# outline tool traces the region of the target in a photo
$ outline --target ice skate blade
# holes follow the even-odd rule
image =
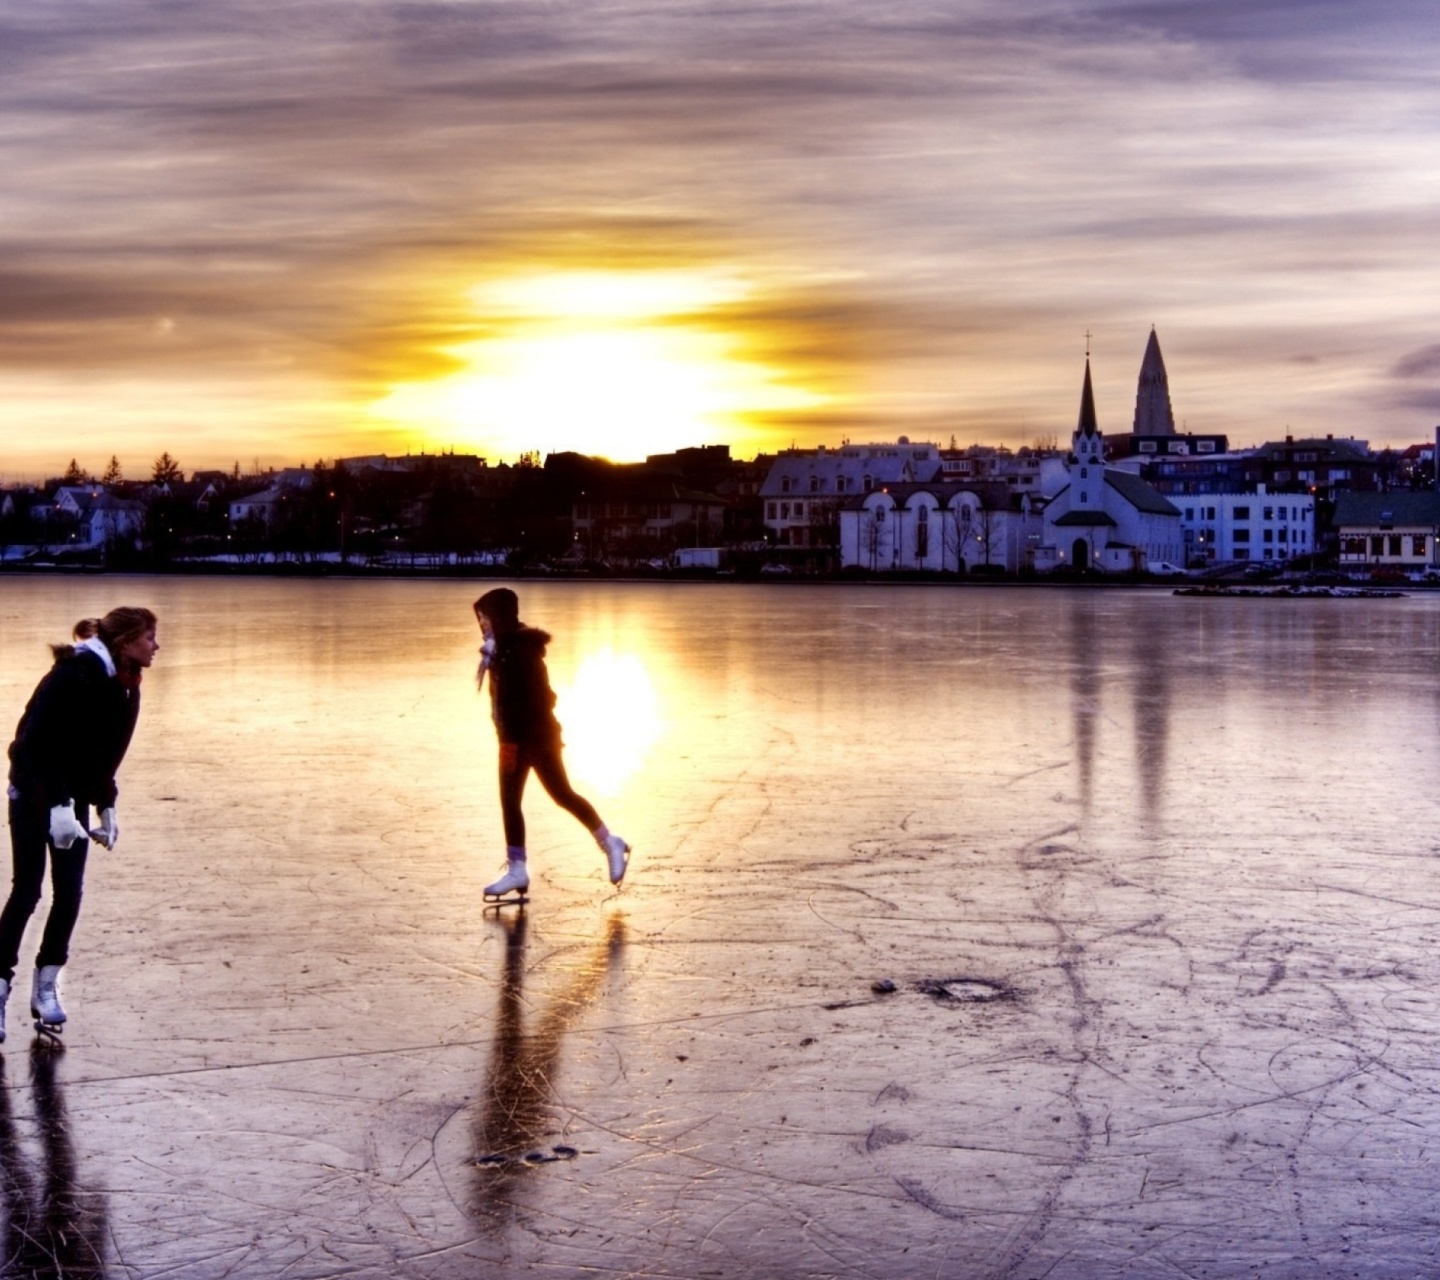
[[[64,1024],[52,1024],[36,1019],[33,1024],[36,1035],[35,1043],[37,1047],[53,1049],[63,1049],[62,1033]]]
[[[502,908],[510,906],[524,907],[529,900],[528,894],[520,892],[495,895],[489,894],[483,895],[482,913],[493,910],[498,913]]]

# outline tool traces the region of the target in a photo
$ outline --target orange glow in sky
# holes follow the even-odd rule
[[[436,378],[397,383],[369,412],[415,438],[506,458],[526,450],[589,452],[626,462],[689,445],[744,438],[755,421],[767,414],[812,410],[826,403],[823,395],[794,384],[784,371],[747,352],[746,336],[725,325],[724,309],[744,302],[750,290],[741,280],[710,271],[546,271],[478,285],[468,295],[485,336],[443,349],[461,368]]]

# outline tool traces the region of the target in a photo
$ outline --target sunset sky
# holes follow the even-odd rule
[[[669,0],[431,0],[0,1],[0,479],[55,475],[71,457],[98,473],[113,453],[135,479],[166,449],[186,468],[287,465],[362,453],[455,450],[508,462],[525,450],[575,449],[626,460],[686,445],[729,443],[738,457],[784,446],[891,438],[1021,445],[1071,434],[1089,338],[1101,430],[1129,430],[1144,342],[1156,326],[1180,428],[1228,434],[1235,445],[1326,432],[1397,446],[1432,438],[1440,416],[1440,21],[1430,0],[1224,0],[1114,4],[1091,0]]]

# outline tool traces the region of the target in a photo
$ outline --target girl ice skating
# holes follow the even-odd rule
[[[74,627],[75,645],[53,645],[54,665],[37,685],[22,715],[10,748],[9,810],[13,863],[13,888],[0,916],[0,1042],[5,1038],[4,1014],[24,930],[40,899],[48,850],[53,899],[36,959],[31,1002],[37,1030],[57,1035],[67,1018],[59,1000],[58,981],[81,904],[89,839],[113,849],[118,838],[116,772],[130,743],[139,712],[141,676],[159,650],[155,616],[148,608],[118,607],[99,619],[84,619]],[[92,805],[99,825],[90,827]]]
[[[521,900],[529,884],[522,799],[526,780],[532,770],[552,799],[587,828],[608,860],[609,880],[618,885],[626,873],[630,846],[607,828],[592,805],[570,786],[563,760],[560,726],[553,713],[555,702],[544,660],[549,633],[525,625],[518,618],[518,598],[512,590],[497,587],[475,602],[474,610],[483,634],[479,679],[482,685],[488,672],[493,718],[499,739],[499,787],[507,855],[505,874],[483,891],[488,900],[511,894]]]

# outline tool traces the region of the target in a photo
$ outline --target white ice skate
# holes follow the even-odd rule
[[[35,1019],[34,1030],[43,1037],[59,1037],[67,1017],[59,999],[58,984],[61,966],[49,965],[35,970],[30,1010]]]
[[[619,885],[626,873],[631,846],[620,837],[612,833],[607,836],[601,844],[602,851],[607,855],[609,866],[609,876],[612,884]]]
[[[514,904],[522,905],[528,901],[529,876],[526,861],[512,860],[507,862],[505,873],[496,881],[484,888],[483,895],[485,907],[497,907]]]

